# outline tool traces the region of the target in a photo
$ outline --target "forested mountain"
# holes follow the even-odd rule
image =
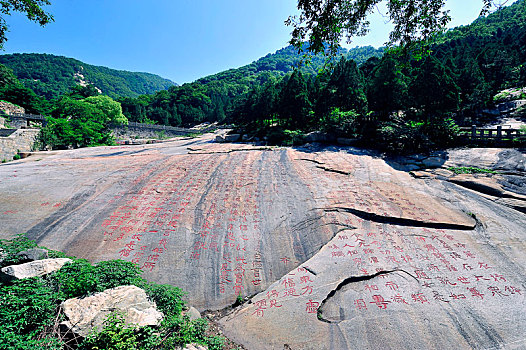
[[[56,98],[66,93],[74,86],[80,83],[92,84],[99,89],[106,95],[115,98],[123,96],[128,97],[136,97],[143,94],[151,94],[175,85],[172,81],[165,79],[153,74],[123,71],[100,66],[93,66],[72,58],[47,54],[10,54],[8,55],[0,55],[0,63],[12,69],[16,77],[27,87],[32,89],[35,93],[48,99]]]
[[[303,132],[322,129],[345,136],[361,139],[368,146],[377,147],[398,152],[445,146],[452,142],[458,125],[483,124],[488,116],[481,112],[493,103],[493,97],[498,91],[509,87],[526,86],[526,0],[519,0],[512,5],[477,21],[470,25],[451,30],[439,37],[431,47],[431,53],[420,59],[411,59],[396,52],[389,52],[380,58],[372,57],[360,65],[352,60],[341,59],[330,74],[320,74],[316,76],[297,71],[277,81],[255,87],[241,98],[242,102],[233,110],[228,119],[243,126],[246,131],[282,139]]]
[[[131,98],[124,98],[120,100],[125,114],[130,120],[142,122],[154,121],[161,124],[174,125],[190,125],[207,121],[212,122],[216,121],[223,122],[227,116],[231,115],[236,107],[240,97],[247,93],[253,88],[263,86],[269,82],[277,82],[296,69],[303,58],[293,47],[289,46],[240,68],[225,71],[199,79],[195,82],[176,87],[172,87],[165,91],[160,91],[152,96],[141,96],[135,99]],[[337,58],[343,56],[351,58],[361,63],[372,57],[381,57],[385,50],[368,47],[357,47],[349,50],[341,49]],[[308,75],[317,75],[320,69],[324,67],[325,57],[319,55],[310,57],[310,64],[301,66],[300,71]]]

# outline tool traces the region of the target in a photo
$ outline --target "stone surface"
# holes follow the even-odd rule
[[[329,141],[329,136],[325,133],[318,131],[313,131],[315,132],[311,132],[305,135],[304,140],[306,142],[325,142]]]
[[[164,315],[156,309],[155,303],[149,301],[144,290],[135,286],[122,286],[100,292],[90,297],[69,299],[62,303],[62,309],[67,319],[63,324],[74,333],[84,337],[88,335],[93,329],[101,329],[105,320],[111,312],[123,312],[126,323],[141,326],[155,326],[159,325]]]
[[[1,276],[3,280],[23,279],[32,277],[41,276],[51,273],[58,270],[67,263],[71,262],[71,259],[65,258],[60,258],[56,259],[48,259],[40,260],[29,262],[23,264],[7,266],[1,269]]]
[[[190,320],[195,320],[201,318],[201,314],[200,313],[196,308],[192,307],[190,307],[186,312],[186,313],[190,318]]]
[[[1,111],[8,115],[19,114],[23,114],[25,113],[25,109],[19,106],[4,101],[0,101],[0,111]]]
[[[425,167],[430,168],[438,168],[442,166],[445,162],[445,159],[443,159],[439,157],[430,157],[423,160],[422,159],[422,163]]]
[[[47,156],[38,154],[20,162],[0,166],[0,223],[2,239],[24,231],[39,244],[96,262],[116,258],[137,262],[149,280],[181,286],[188,294],[189,303],[202,311],[229,308],[239,294],[250,300],[221,319],[225,334],[250,349],[374,349],[397,348],[429,349],[524,348],[526,257],[526,218],[521,209],[525,175],[521,168],[523,152],[494,149],[453,150],[428,156],[444,159],[443,169],[452,166],[500,167],[500,174],[461,176],[464,182],[484,182],[494,193],[450,181],[455,175],[435,173],[437,169],[426,170],[430,175],[417,179],[377,154],[350,147],[308,145],[294,148],[259,147],[243,144],[214,143],[215,135],[205,135],[197,139],[172,141],[159,144],[122,147],[105,147],[56,152]]]
[[[32,248],[34,249],[30,249],[23,251],[19,252],[17,255],[21,257],[23,259],[27,261],[32,261],[46,259],[49,257],[49,253],[46,249],[38,248]]]
[[[241,139],[241,135],[239,134],[226,134],[228,135],[224,135],[225,142],[236,142],[240,140]]]
[[[5,160],[12,160],[14,155],[19,152],[28,152],[33,150],[35,141],[39,131],[38,129],[19,129],[12,133],[6,137],[0,137],[0,161]]]

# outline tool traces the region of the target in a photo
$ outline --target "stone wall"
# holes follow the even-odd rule
[[[37,136],[40,130],[36,129],[18,129],[9,136],[7,137],[0,137],[0,161],[4,160],[4,159],[8,161],[13,159],[13,157],[18,151],[23,152],[28,152],[32,151]]]
[[[191,134],[208,132],[216,128],[215,126],[210,126],[202,128],[190,128],[192,129],[174,127],[159,125],[154,125],[135,123],[131,122],[127,125],[123,126],[116,126],[112,127],[113,134],[117,140],[149,139],[156,139],[171,138],[179,136],[185,136]]]
[[[0,101],[0,110],[9,115],[16,114],[25,114],[25,109],[21,107],[15,105],[4,101]]]

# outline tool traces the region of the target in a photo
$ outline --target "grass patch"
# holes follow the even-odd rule
[[[447,169],[453,172],[456,174],[482,174],[480,173],[489,174],[495,174],[498,172],[488,169],[486,169],[474,167],[451,167]]]

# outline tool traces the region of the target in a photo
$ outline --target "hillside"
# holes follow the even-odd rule
[[[55,98],[69,91],[71,87],[77,84],[91,83],[102,91],[102,93],[114,98],[122,96],[131,97],[136,97],[143,94],[151,94],[175,85],[175,83],[169,80],[150,73],[131,72],[87,64],[76,59],[48,54],[11,54],[7,55],[0,55],[0,63],[12,69],[14,73],[25,86],[32,89],[35,93],[48,99]]]
[[[182,124],[187,125],[197,124],[206,121],[224,121],[238,105],[240,97],[248,93],[251,89],[280,80],[295,69],[303,58],[292,46],[288,46],[242,67],[225,71],[199,79],[195,82],[169,88],[168,91],[161,91],[152,96],[142,96],[138,99],[121,99],[125,115],[132,121],[144,122],[148,119],[164,124],[177,126]],[[342,48],[338,54],[361,63],[372,57],[382,57],[384,49],[369,47],[358,47],[348,50]],[[301,71],[308,76],[316,76],[325,63],[325,57],[318,55],[311,58],[310,64],[301,67]]]

